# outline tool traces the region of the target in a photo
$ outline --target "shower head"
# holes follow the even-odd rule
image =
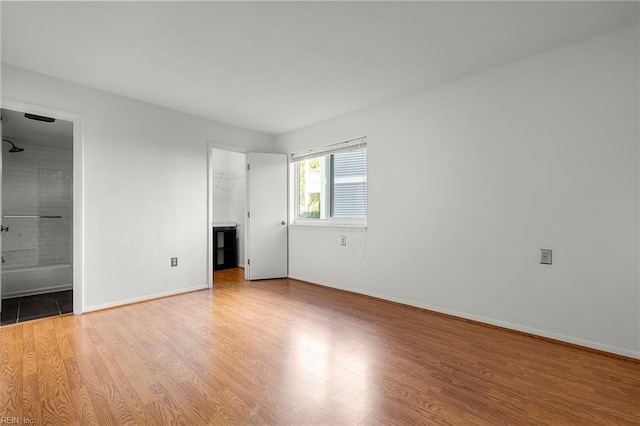
[[[12,141],[3,138],[2,141],[11,144],[11,146],[12,146],[8,152],[12,153],[25,151],[24,150],[23,148],[16,147],[16,146]]]

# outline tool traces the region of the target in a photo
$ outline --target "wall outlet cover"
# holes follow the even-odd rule
[[[178,258],[176,257],[172,257],[171,260],[171,267],[177,267],[178,265]]]
[[[340,239],[340,245],[342,246],[346,246],[347,244],[347,240],[346,236],[341,236]]]
[[[539,263],[542,264],[546,264],[551,265],[552,263],[552,250],[550,249],[540,249],[539,254]]]

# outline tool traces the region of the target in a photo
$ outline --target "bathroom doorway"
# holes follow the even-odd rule
[[[74,122],[62,119],[4,108],[0,112],[2,123],[2,234],[1,294],[2,298],[1,326],[50,316],[74,312],[73,254],[74,204]]]

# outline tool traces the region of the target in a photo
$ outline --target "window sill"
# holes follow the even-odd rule
[[[336,223],[317,221],[312,221],[308,222],[304,221],[296,221],[290,225],[290,228],[311,229],[341,229],[360,230],[364,231],[368,229],[366,224],[349,223]]]

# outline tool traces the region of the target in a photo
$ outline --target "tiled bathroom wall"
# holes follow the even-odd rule
[[[12,153],[4,152],[2,163],[3,189],[2,193],[3,209],[3,225],[9,227],[9,231],[4,233],[2,243],[3,269],[9,269],[71,263],[72,255],[72,193],[73,171],[72,152],[19,144],[24,148],[24,152]],[[19,217],[13,218],[5,216],[61,216],[61,218]]]

